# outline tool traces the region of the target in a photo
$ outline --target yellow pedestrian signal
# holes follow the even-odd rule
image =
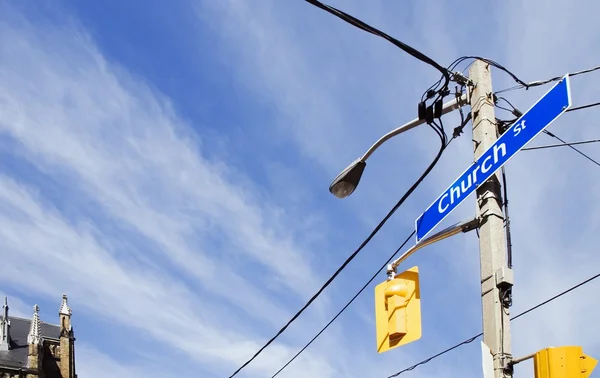
[[[391,280],[387,280],[375,287],[375,307],[377,342],[378,354],[391,349],[420,339],[422,334],[421,323],[420,293],[419,286],[418,267],[416,266],[396,276]]]
[[[591,357],[584,354],[580,346],[565,346],[561,347],[553,347],[544,349],[538,352],[534,356],[534,362],[535,378],[574,378],[579,377],[584,378],[588,378],[595,367],[598,361]]]

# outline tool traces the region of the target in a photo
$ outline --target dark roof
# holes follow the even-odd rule
[[[25,367],[27,364],[28,349],[27,336],[29,332],[31,321],[32,320],[9,316],[10,322],[11,349],[7,351],[0,351],[0,367],[4,366],[11,367]],[[59,339],[60,335],[60,326],[41,322],[41,336],[44,338]]]

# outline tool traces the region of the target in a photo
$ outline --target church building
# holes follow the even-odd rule
[[[38,306],[34,305],[32,319],[27,319],[9,316],[8,298],[4,298],[4,303],[0,320],[0,378],[76,378],[75,367],[74,342],[75,341],[73,329],[71,325],[71,310],[68,305],[67,296],[63,294],[62,301],[58,314],[59,320],[59,325],[47,323],[40,320]]]

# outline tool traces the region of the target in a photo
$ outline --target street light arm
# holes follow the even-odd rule
[[[455,224],[423,240],[419,243],[413,246],[397,259],[392,262],[388,267],[387,271],[388,275],[393,276],[395,273],[398,266],[409,257],[417,251],[422,248],[462,232],[465,233],[477,228],[479,224],[479,218],[475,218],[468,221],[463,221]]]
[[[388,140],[398,135],[414,128],[420,125],[425,123],[425,119],[421,119],[417,118],[389,132],[383,136],[368,149],[366,153],[362,156],[360,160],[364,162],[369,158],[372,153],[376,150],[384,143]],[[443,105],[442,110],[442,115],[446,114],[452,111],[460,108],[468,104],[468,99],[467,94],[464,94],[452,100]]]

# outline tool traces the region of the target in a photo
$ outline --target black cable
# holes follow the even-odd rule
[[[537,81],[529,83],[528,86],[531,87],[539,86],[558,81],[562,79],[562,76],[556,76],[556,77],[549,79],[541,81]],[[593,68],[582,70],[568,75],[571,76],[575,76],[583,74],[592,72],[598,70],[600,70],[600,66],[593,67]]]
[[[447,145],[443,136],[439,135],[439,131],[436,127],[432,126],[436,130],[442,141],[438,154],[420,177],[406,192],[365,240],[361,244],[358,249],[354,251],[324,284],[308,301],[279,331],[248,360],[233,373],[229,378],[232,378],[251,362],[289,327],[312,303],[331,283],[341,272],[371,240],[387,221],[406,200],[432,170],[437,163]]]
[[[505,221],[506,232],[507,254],[507,262],[508,268],[512,268],[512,241],[510,224],[510,220],[508,204],[509,204],[507,192],[507,187],[505,169],[503,165],[501,169],[503,184],[504,207]]]
[[[600,273],[599,273],[579,283],[548,299],[530,308],[511,318],[511,321],[519,318],[555,300],[564,295],[600,277]]]
[[[589,104],[577,107],[574,107],[567,110],[564,112],[570,112],[585,109],[597,106],[600,106],[600,102],[596,102],[596,103]]]
[[[597,143],[600,142],[600,139],[594,139],[592,140],[588,140],[576,142],[570,142],[558,144],[550,145],[546,145],[531,147],[523,148],[522,151],[531,150],[545,149],[549,148],[562,147],[576,145],[593,143]]]
[[[501,106],[497,104],[494,106],[497,106],[495,107],[505,111],[513,113],[512,112],[512,110],[505,107]]]
[[[476,335],[438,353],[408,368],[402,370],[394,374],[387,377],[388,378],[394,378],[406,372],[414,370],[417,367],[428,363],[434,359],[455,349],[463,345],[469,344],[477,339],[483,335],[483,332]],[[600,273],[599,273],[560,293],[530,308],[511,318],[511,322],[543,306],[592,281],[600,277]]]
[[[479,337],[483,336],[483,333],[479,333],[481,334],[476,335],[469,339],[463,341],[451,347],[446,349],[441,352],[426,359],[412,366],[387,377],[389,378],[393,378],[398,376],[406,372],[411,371],[418,367],[418,366],[423,365],[428,363],[432,360],[460,347],[460,346],[468,344],[474,341]]]
[[[527,88],[531,86],[527,83],[526,83],[519,78],[513,73],[505,67],[498,63],[490,59],[476,56],[464,56],[456,60],[460,63],[465,60],[469,59],[480,60],[507,73],[512,79],[520,85]]]
[[[500,90],[494,93],[498,94],[511,91],[523,88],[528,88],[535,87],[547,84],[553,82],[558,81],[563,78],[558,76],[550,79],[545,80],[541,81],[536,81],[525,84],[521,83],[518,85]],[[600,69],[600,65],[592,68],[579,71],[569,74],[570,77],[578,76],[579,75],[589,73]]]
[[[379,274],[383,270],[387,267],[387,266],[395,257],[398,253],[412,237],[416,233],[413,231],[406,239],[394,252],[388,259],[373,275],[362,287],[332,319],[295,355],[273,375],[270,377],[272,378],[276,377],[280,373],[298,357],[333,323],[360,295],[372,282]]]
[[[506,230],[507,260],[507,264],[508,268],[512,268],[512,240],[510,222],[509,209],[508,205],[509,205],[505,167],[503,165],[501,168],[502,181],[503,197],[503,209],[505,218],[504,222]],[[499,120],[498,125],[498,129],[497,131],[499,135],[503,134],[504,130],[501,130],[503,122]],[[503,108],[512,113],[518,111],[508,100],[504,99],[514,110]],[[510,121],[506,124],[511,124],[515,121]],[[497,108],[499,106],[496,104]],[[497,103],[497,99],[495,102]]]
[[[444,78],[445,77],[442,77],[435,83],[425,91],[421,99],[422,103],[431,93],[438,93],[443,91],[447,88],[447,84],[445,84],[445,87],[439,88],[439,87],[442,82]],[[446,70],[454,74],[455,69],[461,62],[465,60],[464,58],[458,58],[448,66]],[[463,85],[465,84],[464,82]]]
[[[514,111],[518,111],[518,110],[509,100],[504,97],[499,97],[498,100],[502,100],[506,102],[513,110]]]
[[[430,98],[435,96],[435,94],[441,94],[437,101],[441,101],[446,94],[451,78],[452,71],[442,66],[432,59],[421,52],[399,40],[368,24],[332,6],[324,4],[317,0],[304,0],[307,2],[333,15],[362,30],[382,38],[390,42],[410,55],[430,65],[438,70],[442,74],[442,78],[437,81],[431,88],[437,88],[433,93],[429,90],[425,92],[424,96],[426,95]],[[439,84],[443,81],[442,87],[438,89]],[[424,102],[423,97],[421,102]]]
[[[497,97],[494,93],[495,101],[495,106],[506,111],[511,112],[514,116],[518,118],[522,116],[523,115],[521,111],[514,106],[509,100],[504,97]],[[505,108],[498,105],[498,100],[502,100],[508,104],[512,109]]]
[[[447,70],[432,59],[414,48],[400,41],[377,29],[350,15],[340,10],[316,0],[304,0],[307,2],[334,15],[356,27],[387,40],[412,56],[430,65],[440,71],[444,77],[447,85],[450,80],[449,72]]]
[[[544,130],[543,132],[547,135],[548,135],[560,141],[590,161],[596,165],[600,167],[600,163],[592,158],[591,157],[572,145],[569,144],[561,138],[550,132],[551,131]]]

